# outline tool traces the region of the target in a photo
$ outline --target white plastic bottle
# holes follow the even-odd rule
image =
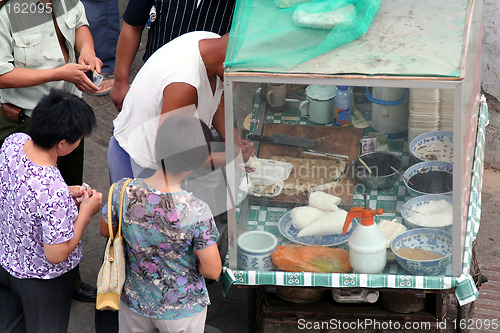
[[[373,210],[369,208],[355,207],[350,210],[343,228],[345,234],[353,218],[361,218],[361,222],[353,232],[348,241],[349,249],[350,262],[353,269],[354,273],[380,274],[386,265],[386,244],[387,240],[375,223],[373,217],[383,213],[382,209]]]
[[[352,96],[348,86],[338,86],[335,97],[334,102],[334,124],[337,126],[347,126],[351,124],[351,118]]]

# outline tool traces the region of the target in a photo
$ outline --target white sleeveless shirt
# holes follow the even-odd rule
[[[163,91],[169,84],[180,82],[189,84],[196,88],[198,96],[198,102],[197,113],[199,118],[211,128],[213,116],[217,109],[220,102],[223,90],[222,81],[217,77],[215,93],[212,92],[206,69],[200,54],[199,45],[200,40],[220,37],[219,35],[211,32],[196,31],[185,34],[176,38],[159,49],[150,57],[137,74],[124,100],[122,110],[114,121],[114,136],[120,145],[136,163],[145,168],[156,168],[157,164],[154,155],[154,146],[159,119],[163,103]]]

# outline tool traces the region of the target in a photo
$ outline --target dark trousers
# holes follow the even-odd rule
[[[118,333],[119,327],[119,320],[118,316],[119,312],[110,310],[95,310],[95,329],[96,333]]]
[[[108,310],[99,310],[95,309],[95,320],[94,324],[96,333],[118,333],[119,329],[119,322],[118,311]]]
[[[73,289],[77,275],[76,269],[74,269],[56,278],[44,280],[40,279],[18,279],[12,276],[0,265],[0,332],[5,333],[66,333],[68,329]]]
[[[119,4],[118,0],[82,0],[86,12],[86,16],[89,23],[89,28],[93,37],[95,50],[97,56],[103,62],[102,73],[114,73],[115,61],[116,47],[120,31],[120,21]]]

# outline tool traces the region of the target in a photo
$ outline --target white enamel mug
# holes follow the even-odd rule
[[[319,85],[309,85],[306,89],[306,100],[299,105],[299,110],[303,116],[309,116],[309,121],[320,124],[327,124],[333,122],[334,118],[334,99],[337,88],[335,86]]]

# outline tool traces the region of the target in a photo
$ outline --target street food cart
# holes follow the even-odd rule
[[[484,128],[488,121],[487,106],[480,93],[480,53],[483,0],[384,0],[368,31],[362,37],[286,69],[274,65],[260,66],[244,61],[234,61],[244,49],[248,31],[237,24],[240,17],[257,18],[264,0],[243,0],[237,5],[228,50],[229,54],[224,80],[225,88],[227,175],[232,206],[228,212],[228,254],[222,278],[226,291],[231,287],[247,287],[254,290],[252,301],[257,307],[256,323],[259,330],[270,331],[279,326],[298,329],[301,320],[316,320],[374,318],[383,322],[394,321],[402,323],[406,321],[430,320],[434,329],[448,316],[454,316],[447,328],[462,330],[463,308],[479,296],[474,280],[473,243],[480,225],[480,205],[484,147]],[[361,129],[350,126],[338,127],[332,124],[317,125],[298,110],[304,95],[288,96],[284,112],[271,112],[265,96],[269,84],[287,84],[288,89],[298,91],[308,85],[350,86],[355,94],[367,87],[382,87],[417,89],[426,88],[449,93],[452,101],[453,161],[453,195],[452,260],[444,272],[437,276],[413,275],[401,268],[397,262],[388,260],[385,269],[379,274],[292,272],[274,270],[239,270],[237,239],[247,230],[265,230],[276,236],[279,246],[297,241],[280,230],[281,219],[295,206],[307,205],[307,193],[266,197],[250,195],[242,184],[247,176],[235,159],[233,140],[235,133],[271,136],[276,133],[314,139],[314,151],[348,156],[348,167],[360,152],[360,140],[374,128]],[[411,197],[403,181],[399,179],[392,188],[361,193],[352,177],[347,175],[341,180],[344,192],[338,194],[346,208],[365,205],[373,209],[382,208],[390,213],[381,217],[401,221],[400,207]],[[346,296],[345,303],[323,298],[316,303],[304,304],[288,303],[276,297],[276,291],[283,287],[322,289]],[[426,298],[426,310],[411,314],[386,311],[367,300],[374,290],[386,296],[386,302],[404,306],[404,299]],[[388,149],[403,160],[403,170],[412,164],[408,146],[408,134],[386,136]],[[296,156],[303,148],[256,142],[257,157],[267,159],[276,155]],[[244,102],[249,90],[255,93],[252,102]],[[458,312],[450,310],[449,299],[454,299]],[[359,303],[349,301],[349,294],[352,300],[358,296],[364,299]],[[346,247],[346,242],[323,245]],[[370,123],[370,109],[362,113]]]

